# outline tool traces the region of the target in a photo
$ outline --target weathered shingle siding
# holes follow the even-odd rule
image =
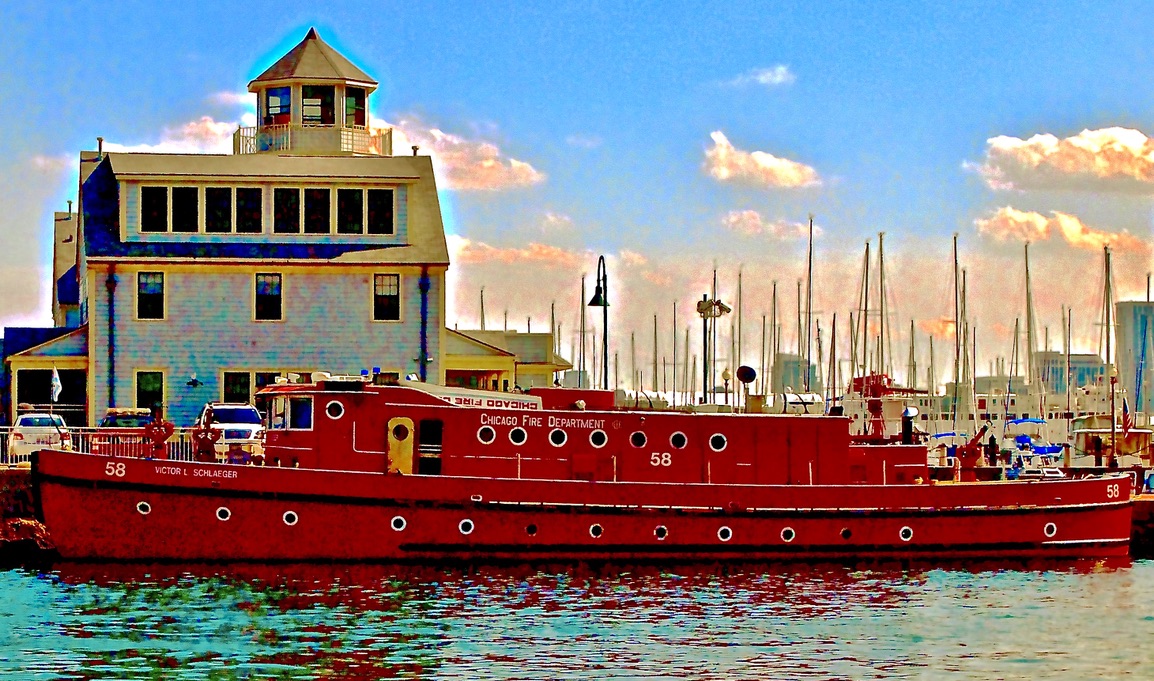
[[[274,267],[246,266],[211,272],[169,267],[135,266],[117,268],[116,313],[116,406],[135,405],[135,373],[140,370],[159,370],[165,372],[167,416],[177,424],[189,424],[206,401],[221,399],[223,371],[267,371],[320,370],[343,374],[357,374],[374,366],[403,373],[418,372],[420,303],[419,272],[405,270],[401,278],[402,323],[371,322],[373,273],[398,272],[382,268],[326,268],[318,271],[280,270]],[[165,272],[166,319],[162,320],[135,320],[136,275],[140,270]],[[258,272],[279,272],[283,275],[283,322],[253,321],[254,275]],[[428,326],[429,378],[434,381],[441,375],[439,339],[443,321],[444,275],[431,274]],[[95,376],[107,377],[107,295],[97,297],[94,308],[92,368]],[[102,414],[108,406],[106,381],[97,381],[93,398],[96,414]],[[202,386],[186,385],[194,371]]]

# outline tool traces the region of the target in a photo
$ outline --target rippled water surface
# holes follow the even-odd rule
[[[0,678],[270,678],[605,679],[867,679],[920,678],[1027,679],[1154,678],[1154,561],[1113,565],[1086,563],[1037,566],[966,565],[947,568],[805,566],[598,567],[440,569],[373,566],[138,566],[62,565],[43,571],[24,568],[0,571]]]

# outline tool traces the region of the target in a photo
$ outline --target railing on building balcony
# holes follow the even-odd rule
[[[362,127],[340,127],[329,125],[306,126],[302,125],[285,124],[253,127],[241,127],[233,134],[233,153],[237,155],[267,152],[289,151],[308,154],[347,153],[387,156],[392,156],[392,128],[378,129]]]

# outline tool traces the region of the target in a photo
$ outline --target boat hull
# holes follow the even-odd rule
[[[1131,511],[1128,477],[1060,481],[888,486],[732,485],[558,481],[444,477],[141,460],[45,449],[34,456],[33,475],[39,514],[63,558],[83,560],[266,561],[533,561],[574,560],[667,561],[732,560],[736,561],[1002,558],[1098,558],[1128,555]]]

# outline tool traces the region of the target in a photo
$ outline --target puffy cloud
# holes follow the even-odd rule
[[[242,107],[250,109],[255,109],[256,103],[256,95],[248,92],[239,92],[224,91],[211,94],[208,100],[218,104]]]
[[[710,134],[715,146],[706,150],[704,168],[711,176],[720,181],[737,181],[759,186],[786,188],[801,188],[821,185],[821,179],[814,168],[791,160],[778,157],[762,151],[749,152],[735,148],[721,131],[715,131]]]
[[[1113,127],[1096,130],[1084,130],[1077,135],[1062,139],[1050,134],[1037,134],[1025,140],[1008,136],[1000,136],[988,140],[985,160],[980,164],[967,164],[969,168],[976,170],[990,188],[1000,190],[1072,189],[1122,191],[1145,193],[1154,192],[1154,141],[1138,130]]]
[[[792,84],[797,78],[786,65],[776,65],[768,68],[753,69],[727,82],[727,85],[739,87],[755,84],[770,87]]]
[[[66,156],[61,156],[36,155],[32,157],[32,164],[35,169],[52,174],[60,173],[71,168],[73,165],[74,161]]]
[[[527,162],[502,156],[500,148],[491,142],[469,139],[426,125],[415,119],[403,119],[394,124],[373,120],[374,125],[394,128],[394,149],[399,153],[417,144],[423,152],[431,155],[438,167],[439,182],[444,189],[490,191],[530,186],[543,182],[547,176]]]
[[[567,231],[573,227],[573,219],[569,216],[564,214],[551,211],[546,211],[541,221],[541,226],[543,231],[550,232]]]
[[[129,145],[108,141],[104,145],[105,151],[120,152],[171,153],[211,153],[226,154],[232,151],[232,136],[239,126],[237,122],[218,121],[207,115],[198,119],[174,128],[165,128],[158,143],[153,144],[143,143]]]
[[[1112,233],[1094,229],[1086,225],[1075,216],[1053,210],[1049,217],[1036,212],[1018,210],[1007,206],[997,210],[990,217],[974,220],[979,233],[999,240],[1044,241],[1054,237],[1060,238],[1074,248],[1101,250],[1105,245],[1120,251],[1149,251],[1149,244],[1128,232]]]
[[[506,265],[516,265],[533,264],[559,268],[577,268],[586,257],[585,251],[573,251],[550,245],[532,242],[524,247],[499,247],[455,235],[449,242],[453,262],[464,264],[483,264],[500,263]]]
[[[783,220],[767,221],[759,212],[752,210],[735,210],[728,213],[722,217],[721,222],[726,228],[746,236],[764,236],[774,239],[781,239],[808,238],[808,224]],[[814,230],[815,237],[821,234],[821,228],[815,225]]]

